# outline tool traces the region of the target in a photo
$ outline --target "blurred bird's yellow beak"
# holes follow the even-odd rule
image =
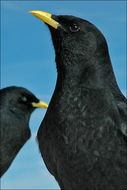
[[[48,108],[48,104],[44,103],[46,102],[40,101],[38,103],[34,102],[32,102],[32,106],[38,108]]]
[[[41,11],[36,10],[30,11],[28,12],[32,14],[44,22],[56,29],[59,27],[57,26],[61,26],[60,25],[58,22],[51,18],[52,14]]]

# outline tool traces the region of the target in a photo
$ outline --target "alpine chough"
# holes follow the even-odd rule
[[[41,101],[34,95],[31,92],[24,88],[20,87],[11,86],[11,87],[4,88],[0,90],[0,177],[5,173],[10,166],[15,157],[22,147],[30,137],[31,133],[30,132],[29,125],[29,121],[31,113],[33,112],[36,107],[40,107],[47,108],[47,104]]]
[[[53,44],[55,49],[57,72],[58,72],[56,86],[47,112],[42,122],[37,135],[40,151],[46,165],[51,174],[55,177],[62,189],[71,190],[85,189],[84,190],[123,190],[127,189],[127,100],[122,94],[117,84],[111,63],[107,44],[104,36],[94,25],[87,21],[77,17],[64,15],[56,16],[40,11],[31,11],[31,13],[43,21],[47,24],[51,33]]]

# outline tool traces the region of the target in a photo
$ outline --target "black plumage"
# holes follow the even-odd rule
[[[4,88],[0,90],[0,177],[5,173],[10,166],[15,157],[22,147],[30,137],[31,133],[29,127],[29,121],[31,113],[33,112],[36,107],[40,107],[38,105],[41,101],[34,95],[31,92],[24,88],[20,87],[11,86],[11,87]]]
[[[58,16],[52,15],[51,18],[59,23],[57,30],[49,25],[48,26],[50,30],[55,50],[57,71],[58,71],[56,86],[47,112],[42,122],[37,135],[40,151],[46,165],[51,174],[55,177],[62,189],[71,190],[71,189],[76,190],[80,189],[89,190],[123,190],[127,189],[127,100],[122,94],[117,84],[113,70],[106,41],[103,35],[94,25],[87,21],[73,16]]]

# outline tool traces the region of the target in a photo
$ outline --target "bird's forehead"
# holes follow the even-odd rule
[[[57,18],[58,16],[58,21],[61,22],[67,22],[67,23],[71,22],[69,23],[74,22],[81,22],[84,20],[77,17],[72,16],[70,15],[71,16],[65,15],[58,15]]]
[[[34,96],[31,92],[26,89],[22,87],[14,87],[9,89],[12,91],[12,96],[16,98],[15,99],[19,98],[20,96],[24,96],[29,97],[29,96],[33,97]]]
[[[92,27],[93,25],[93,24],[86,20],[82,19],[78,17],[65,15],[59,15],[57,16],[53,15],[53,17],[55,20],[61,24],[66,25],[71,25],[76,24],[80,26],[81,28]]]
[[[26,89],[21,89],[20,94],[21,95],[26,97],[30,99],[36,99],[35,95]]]

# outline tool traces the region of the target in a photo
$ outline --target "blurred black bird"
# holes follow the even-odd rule
[[[10,166],[15,157],[22,147],[30,137],[31,135],[29,127],[29,121],[31,113],[33,112],[36,107],[40,107],[47,108],[47,104],[41,101],[34,95],[31,92],[24,88],[20,87],[11,86],[11,87],[4,88],[0,90],[0,177],[5,173]]]
[[[37,137],[41,154],[49,171],[56,179],[62,189],[71,190],[85,189],[83,190],[123,190],[127,189],[127,100],[122,94],[117,84],[111,63],[106,41],[103,35],[94,25],[87,21],[76,17],[63,15],[57,16],[40,11],[29,11],[34,15],[46,23],[50,30],[55,50],[58,75],[55,90],[48,108],[48,110],[40,126]]]

